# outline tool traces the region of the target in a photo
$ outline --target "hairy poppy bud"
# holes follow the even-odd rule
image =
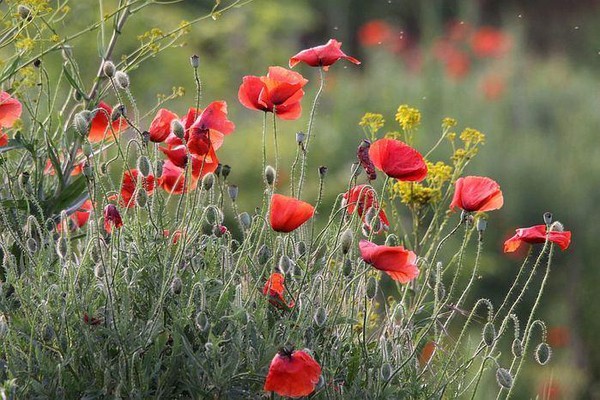
[[[150,162],[147,157],[142,155],[138,158],[137,163],[137,168],[141,174],[145,177],[148,177],[150,173]]]
[[[207,315],[204,311],[201,311],[196,314],[194,321],[196,326],[201,333],[207,333],[210,329],[211,325]]]
[[[360,165],[365,171],[367,175],[369,180],[375,180],[377,176],[376,173],[375,167],[369,156],[369,151],[371,144],[368,140],[363,140],[361,144],[358,146],[357,153],[357,157],[359,161]]]
[[[205,217],[207,222],[212,225],[218,225],[222,223],[223,219],[223,215],[221,211],[216,206],[212,205],[206,208],[205,213]]]
[[[535,359],[540,365],[544,365],[548,363],[551,357],[552,353],[552,351],[550,347],[547,343],[542,342],[536,347],[534,355]]]
[[[342,234],[340,238],[341,245],[341,249],[343,254],[347,254],[350,250],[353,242],[353,234],[352,230],[348,229],[346,229]]]
[[[512,352],[515,358],[518,358],[522,356],[523,354],[523,347],[522,342],[518,339],[514,339],[514,340],[511,347]]]
[[[487,227],[487,220],[483,218],[478,218],[477,223],[477,231],[481,233],[485,231]]]
[[[484,326],[484,328],[482,334],[483,339],[484,343],[488,346],[492,346],[496,338],[496,331],[494,326],[491,322],[487,322]]]
[[[115,82],[117,87],[121,89],[126,90],[130,87],[130,82],[128,74],[120,70],[115,72],[114,76]]]
[[[199,56],[195,54],[190,57],[190,63],[192,67],[192,68],[197,69],[199,66]]]
[[[111,121],[114,122],[118,120],[119,118],[124,117],[126,116],[126,112],[127,112],[125,105],[121,104],[117,104],[113,109],[111,115]]]
[[[7,321],[6,317],[4,314],[0,314],[0,339],[3,339],[7,335],[9,327]]]
[[[94,175],[93,172],[93,168],[91,164],[89,162],[85,161],[83,165],[82,172],[85,177],[91,180],[93,180]]]
[[[318,169],[319,175],[321,179],[324,179],[325,175],[327,174],[328,168],[327,166],[320,166]]]
[[[259,250],[258,252],[257,259],[258,257],[258,262],[261,266],[266,264],[273,254],[268,246],[263,244]]]
[[[544,224],[549,225],[552,223],[553,217],[552,213],[550,212],[545,212],[543,215]]]
[[[343,271],[342,269],[343,274],[346,278],[350,278],[353,274],[353,265],[351,260],[350,259],[346,259],[344,262]]]
[[[227,179],[231,171],[231,167],[228,165],[223,165],[221,171],[221,173],[224,179]]]
[[[366,294],[367,298],[372,299],[376,296],[378,285],[378,283],[375,277],[372,276],[368,278],[366,285]]]
[[[177,119],[173,119],[171,122],[171,131],[174,135],[180,139],[183,139],[185,136],[185,128],[181,122]]]
[[[550,231],[559,232],[563,232],[564,230],[564,226],[561,222],[557,221],[553,223],[552,224],[550,227]]]
[[[279,261],[278,265],[280,270],[284,273],[288,273],[288,274],[293,272],[293,264],[291,260],[288,256],[284,255],[282,255],[279,260]]]
[[[63,259],[67,256],[68,252],[68,241],[66,237],[62,236],[58,239],[58,240],[56,244],[56,251],[58,255],[61,259]]]
[[[238,196],[239,190],[238,186],[236,185],[229,185],[228,188],[228,193],[230,198],[232,202],[235,202]]]
[[[73,125],[77,133],[83,137],[87,137],[90,128],[89,121],[83,112],[82,112],[75,114],[73,121]]]
[[[398,238],[395,234],[390,234],[386,237],[385,244],[387,246],[397,246],[399,245]]]
[[[93,149],[90,143],[87,142],[82,145],[82,151],[85,156],[89,158],[90,157],[93,155]]]
[[[304,143],[306,138],[306,134],[303,132],[300,131],[296,133],[296,142],[300,145]]]
[[[163,172],[163,167],[164,163],[162,160],[158,160],[157,162],[156,160],[155,171],[155,179],[157,179],[161,177]]]
[[[216,170],[215,168],[214,174],[218,177],[222,176],[221,175],[221,173],[223,165],[220,163],[218,163]]]
[[[313,320],[315,324],[319,327],[323,327],[325,324],[327,320],[327,314],[326,310],[322,307],[318,307],[313,317]]]
[[[144,188],[140,188],[136,195],[136,203],[139,207],[143,207],[142,208],[146,206],[148,197],[146,190]]]
[[[380,370],[380,374],[381,378],[383,381],[387,381],[390,379],[393,372],[392,367],[389,363],[385,362],[386,363],[383,363]]]
[[[178,295],[181,293],[182,289],[182,281],[179,277],[175,277],[171,283],[170,288],[172,294],[174,295]]]
[[[305,255],[306,253],[306,246],[305,242],[301,241],[298,241],[295,246],[295,250],[297,257],[301,257]]]
[[[276,177],[276,173],[275,169],[271,166],[267,165],[264,172],[265,180],[270,187],[274,184]]]
[[[28,238],[26,242],[26,246],[30,253],[36,253],[39,247],[37,241],[33,238]]]
[[[113,62],[109,60],[105,60],[103,64],[103,72],[106,77],[111,78],[115,75],[116,71],[116,68]]]
[[[209,173],[205,175],[202,180],[202,188],[206,191],[210,190],[213,186],[215,178],[213,173]]]
[[[17,9],[17,11],[20,17],[21,18],[25,20],[31,20],[31,11],[27,6],[23,5],[19,5]]]
[[[397,304],[393,312],[392,318],[395,325],[399,326],[402,324],[404,317],[404,309],[402,305],[403,304]]]
[[[509,370],[508,370],[504,368],[499,368],[496,372],[496,378],[497,382],[502,388],[509,389],[512,387],[513,383],[513,378]]]
[[[251,221],[252,223],[250,216],[247,212],[241,212],[239,216],[240,221],[244,228],[245,229],[249,229],[251,225]]]

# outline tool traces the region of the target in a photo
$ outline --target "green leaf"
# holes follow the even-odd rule
[[[3,70],[1,75],[0,76],[0,83],[3,82],[11,77],[14,73],[20,61],[20,57],[16,57],[14,61]]]
[[[81,175],[78,177],[61,192],[57,198],[53,199],[49,205],[49,213],[58,213],[64,209],[70,208],[75,203],[81,200],[82,196],[87,196],[87,184],[85,176]]]
[[[72,87],[81,95],[85,97],[85,93],[84,91],[76,81],[71,74],[67,68],[66,65],[63,65],[63,70],[66,78]]]
[[[2,147],[0,147],[0,154],[1,154],[10,150],[22,148],[24,148],[24,146],[21,142],[14,139],[10,139],[7,145]]]

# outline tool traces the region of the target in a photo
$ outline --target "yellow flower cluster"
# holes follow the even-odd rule
[[[35,46],[35,42],[32,38],[25,37],[25,38],[18,40],[15,44],[16,48],[21,51],[26,52],[28,52],[32,50]]]
[[[394,139],[398,140],[402,138],[402,136],[401,132],[397,131],[390,131],[392,132],[388,132],[385,134],[385,138]]]
[[[152,28],[152,29],[142,34],[137,36],[137,39],[143,44],[148,47],[151,52],[156,53],[160,50],[160,46],[158,40],[164,37],[165,33],[161,29],[157,28]]]
[[[485,144],[485,135],[481,132],[475,129],[471,128],[466,128],[459,136],[464,144],[464,148],[459,148],[455,150],[451,158],[455,163],[459,163],[464,160],[469,160],[478,153],[478,146]]]
[[[52,11],[52,9],[49,4],[49,0],[23,0],[18,3],[21,5],[27,6],[34,14],[47,13]]]
[[[401,105],[398,109],[395,116],[396,120],[401,126],[405,130],[410,130],[416,128],[420,124],[421,118],[421,114],[419,110],[415,108],[412,108],[407,105]]]
[[[428,174],[425,180],[419,183],[415,182],[404,182],[398,181],[391,187],[392,197],[399,197],[402,203],[409,205],[417,209],[421,208],[427,205],[434,204],[442,200],[442,193],[443,186],[452,178],[453,167],[446,164],[440,161],[433,163],[426,161],[428,169]]]
[[[359,123],[359,127],[360,126],[369,130],[372,134],[375,133],[384,126],[385,122],[382,114],[368,112],[364,114]]]
[[[457,125],[457,121],[455,119],[448,117],[447,117],[442,120],[442,128],[445,130],[449,129]]]

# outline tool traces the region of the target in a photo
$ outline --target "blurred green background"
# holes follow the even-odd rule
[[[213,100],[227,100],[230,118],[238,126],[219,152],[220,161],[232,167],[230,181],[240,187],[240,211],[252,211],[260,202],[262,114],[241,107],[236,93],[244,75],[265,75],[269,65],[287,66],[288,58],[300,50],[335,38],[343,42],[343,51],[364,61],[360,67],[341,61],[328,71],[326,89],[317,113],[308,174],[309,188],[304,199],[313,202],[317,195],[317,166],[328,165],[323,204],[330,204],[345,187],[357,147],[364,135],[357,123],[365,112],[383,113],[390,131],[398,105],[407,104],[421,109],[424,119],[416,136],[416,147],[426,151],[439,139],[441,119],[448,116],[458,119],[457,131],[473,126],[486,134],[487,142],[466,173],[491,176],[499,182],[505,195],[505,207],[491,214],[486,238],[484,267],[478,287],[479,295],[498,301],[510,285],[520,264],[518,258],[502,255],[502,243],[516,228],[542,223],[542,214],[548,210],[574,234],[571,249],[557,255],[540,317],[547,322],[554,354],[551,364],[542,368],[529,359],[517,398],[600,398],[600,345],[595,336],[600,329],[596,291],[600,281],[600,269],[597,265],[600,213],[594,208],[600,201],[600,73],[600,1],[520,0],[361,1],[357,0],[259,0],[194,25],[180,45],[166,50],[130,72],[134,97],[142,111],[155,105],[158,93],[171,93],[172,87],[186,87],[186,95],[165,105],[181,116],[194,102],[194,82],[188,56],[200,55],[204,105]],[[150,11],[132,16],[115,51],[114,60],[136,49],[140,42],[138,36],[156,27],[166,32],[185,20],[191,20],[211,11],[214,2],[189,0],[170,5],[154,5]],[[295,132],[306,129],[306,117],[318,85],[318,70],[303,66],[295,68],[309,80],[303,102],[304,114],[299,121],[278,121],[282,153],[280,185],[287,186],[285,175],[296,153]],[[84,81],[91,81],[100,62],[96,43],[87,36],[72,42]],[[82,28],[102,13],[93,0],[69,3],[76,20],[66,30]],[[519,309],[524,315],[536,294],[531,293]],[[443,150],[433,154],[434,159],[449,156]]]

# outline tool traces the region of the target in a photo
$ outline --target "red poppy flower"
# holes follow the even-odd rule
[[[302,89],[308,81],[302,77],[299,73],[275,66],[269,68],[268,76],[245,76],[238,92],[238,98],[242,105],[248,108],[268,112],[274,112],[280,118],[286,120],[293,120],[299,118],[301,114],[301,102],[304,92]]]
[[[217,143],[217,148],[222,144],[224,135],[230,134],[235,128],[234,123],[227,119],[227,104],[223,101],[215,101],[208,105],[191,126],[189,130],[189,136],[187,140],[188,148],[191,153],[197,156],[205,156],[210,150],[211,146],[214,147]]]
[[[537,225],[530,227],[517,229],[514,236],[505,241],[504,246],[504,253],[517,251],[522,243],[527,243],[532,244],[545,242],[546,238],[551,242],[556,243],[562,250],[566,250],[569,247],[571,239],[571,231],[547,231],[546,225]]]
[[[179,117],[176,114],[166,109],[161,108],[157,113],[150,126],[148,131],[150,135],[150,141],[158,143],[165,141],[171,132],[171,122]]]
[[[548,334],[547,341],[549,345],[553,348],[558,348],[567,347],[571,340],[571,334],[570,329],[566,326],[555,326],[548,329]]]
[[[192,176],[194,180],[198,180],[202,178],[207,174],[216,171],[219,164],[219,161],[213,148],[211,147],[209,151],[205,156],[201,157],[192,156]]]
[[[297,199],[279,194],[273,194],[271,198],[270,211],[270,222],[272,229],[278,232],[290,232],[296,229],[313,216],[314,212],[314,207],[307,203]]]
[[[137,169],[131,169],[124,172],[120,193],[121,197],[120,201],[120,205],[127,208],[135,207],[136,203],[135,197],[134,195],[137,187],[138,177],[141,177],[141,187],[145,189],[148,195],[152,195],[155,184],[154,176],[150,174],[146,177],[142,176]]]
[[[351,214],[356,211],[364,223],[365,221],[367,211],[373,207],[380,210],[378,216],[382,224],[382,228],[385,229],[390,225],[387,217],[383,209],[379,205],[376,199],[376,192],[372,187],[363,184],[355,186],[343,195],[344,202],[343,206],[345,206],[348,214]]]
[[[464,52],[457,50],[451,50],[444,61],[445,65],[445,70],[447,74],[450,78],[458,79],[462,78],[467,75],[470,69],[470,64],[471,62],[468,56]]]
[[[0,91],[0,128],[10,128],[14,125],[15,121],[19,119],[21,115],[22,111],[22,105],[16,98],[12,97],[8,92]]]
[[[269,370],[264,387],[264,391],[274,392],[279,395],[285,397],[297,398],[306,396],[313,392],[320,379],[321,373],[321,367],[306,351],[300,350],[293,350],[285,348],[277,352],[270,365]]]
[[[434,341],[428,341],[424,346],[419,356],[419,364],[421,368],[422,368],[428,364],[433,356],[437,347]]]
[[[475,32],[471,40],[471,44],[474,54],[479,57],[498,57],[504,54],[510,46],[510,42],[507,36],[500,30],[496,28],[488,26],[484,26]]]
[[[69,220],[72,221],[70,226],[74,229],[80,228],[88,222],[90,215],[93,210],[93,205],[92,201],[88,199],[83,203],[79,209],[69,216]],[[62,232],[65,228],[69,228],[67,225],[68,221],[61,221],[56,228],[57,232]]]
[[[503,204],[503,196],[498,183],[488,177],[472,176],[458,178],[455,184],[455,190],[453,199],[449,208],[453,209],[457,207],[468,212],[482,212],[500,209]]]
[[[101,101],[96,108],[99,108],[91,121],[88,139],[91,143],[101,142],[103,140],[109,141],[114,139],[114,135],[118,135],[122,131],[126,129],[127,125],[124,118],[120,118],[110,124],[109,128],[109,122],[112,111],[112,107]]]
[[[369,156],[374,165],[385,173],[390,177],[403,181],[421,181],[427,176],[427,167],[422,155],[418,151],[398,140],[384,138],[376,141],[369,147]]]
[[[94,317],[90,317],[87,313],[84,313],[83,318],[83,320],[86,325],[95,326],[96,326],[102,323],[102,320],[99,318]]]
[[[51,162],[49,158],[46,162],[43,172],[46,175],[54,176],[56,172],[55,171],[54,167]],[[76,176],[80,174],[81,174],[85,161],[82,161],[74,165],[73,170],[72,170],[70,175],[72,176]],[[60,157],[59,155],[59,162],[63,163],[64,159],[65,158],[61,155]],[[82,154],[82,150],[78,150],[77,153],[76,153],[78,157]]]
[[[401,246],[387,246],[377,245],[366,240],[359,241],[359,247],[362,259],[367,263],[371,265],[375,268],[388,274],[393,279],[402,283],[408,283],[418,276],[419,270],[416,264],[417,257],[415,253],[405,249]]]
[[[504,80],[501,76],[495,75],[490,75],[485,77],[481,84],[481,89],[486,99],[492,101],[499,99],[503,95],[505,91],[505,85]]]
[[[185,169],[179,167],[169,160],[167,160],[163,166],[163,172],[158,181],[159,185],[167,192],[173,194],[180,194],[195,189],[197,181],[191,177],[188,177],[188,181],[186,185]]]
[[[122,228],[123,224],[121,216],[118,210],[114,204],[108,204],[104,209],[104,229],[109,233],[111,233],[113,227],[116,229]]]
[[[0,131],[0,147],[3,147],[7,145],[9,140],[8,135],[4,132],[1,131],[1,128]]]
[[[388,23],[382,20],[373,20],[367,22],[360,27],[358,31],[358,40],[361,45],[367,47],[375,46],[387,42],[391,38],[393,34],[393,30]]]
[[[345,59],[355,64],[361,64],[360,61],[347,55],[341,51],[341,47],[342,43],[334,39],[330,39],[325,45],[318,46],[303,50],[290,58],[289,63],[290,68],[293,68],[298,63],[303,62],[310,66],[317,67],[322,67],[324,71],[327,71],[329,67],[339,60],[341,59]]]
[[[178,229],[173,232],[172,235],[168,229],[164,229],[163,231],[163,235],[165,238],[172,237],[171,240],[173,245],[176,245],[181,238],[183,234],[182,232],[183,231]]]
[[[271,275],[268,279],[263,288],[263,294],[269,296],[269,302],[275,306],[282,308],[292,308],[294,305],[294,300],[287,303],[283,295],[285,290],[284,282],[285,278],[282,274],[276,272]]]

